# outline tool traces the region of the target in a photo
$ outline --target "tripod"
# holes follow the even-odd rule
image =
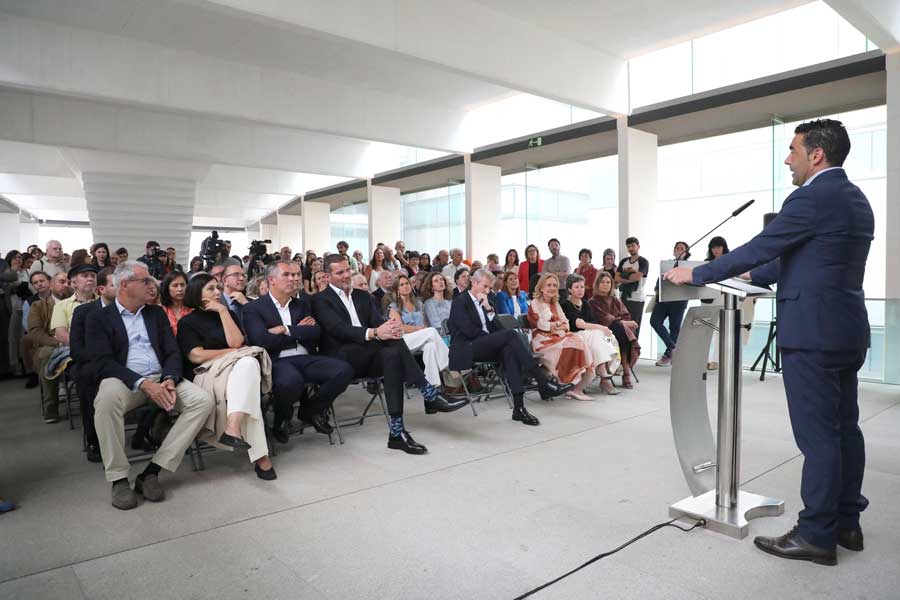
[[[777,321],[771,320],[769,326],[769,330],[767,340],[752,366],[750,368],[751,371],[755,371],[758,364],[762,361],[760,381],[764,381],[768,363],[771,362],[773,372],[781,373],[781,361],[780,363],[781,354],[776,343]],[[774,346],[774,358],[771,350]]]

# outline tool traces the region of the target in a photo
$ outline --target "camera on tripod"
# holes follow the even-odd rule
[[[213,230],[209,236],[202,241],[200,251],[200,257],[204,262],[204,269],[209,270],[213,264],[221,258],[224,252],[225,246],[225,242],[220,239],[217,231]]]
[[[263,240],[253,240],[250,244],[249,248],[250,262],[248,269],[248,275],[251,276],[262,271],[271,260],[268,254],[266,244],[270,244],[273,242],[269,239]]]

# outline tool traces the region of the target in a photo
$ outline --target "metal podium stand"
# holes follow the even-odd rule
[[[670,506],[669,515],[674,518],[706,519],[708,529],[739,539],[749,534],[749,520],[760,517],[781,515],[784,511],[784,501],[740,491],[741,395],[741,320],[740,301],[744,298],[769,294],[769,290],[756,287],[742,280],[731,279],[702,287],[675,285],[663,280],[660,289],[660,301],[715,298],[724,293],[724,306],[699,306],[688,309],[673,358],[670,386],[670,409],[675,445],[683,471],[692,495]],[[706,399],[706,364],[712,336],[717,329],[720,333],[719,350],[718,412],[717,442],[713,439]],[[661,273],[673,267],[673,261],[662,261]],[[681,261],[681,265],[701,264]]]

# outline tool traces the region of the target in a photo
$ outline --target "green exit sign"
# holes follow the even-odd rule
[[[539,137],[532,138],[528,141],[527,148],[531,148],[538,147],[542,146],[542,137],[538,136]]]

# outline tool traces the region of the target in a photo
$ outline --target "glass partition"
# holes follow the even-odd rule
[[[415,250],[419,252],[428,252],[433,258],[440,249],[449,250],[456,247],[464,249],[466,240],[465,225],[465,183],[448,182],[448,186],[420,192],[401,195],[401,220],[402,237],[408,250]]]
[[[339,241],[346,241],[349,245],[348,253],[352,254],[357,250],[361,250],[367,262],[370,258],[368,231],[368,202],[346,206],[331,211],[330,216],[331,242],[331,249],[335,248]]]

